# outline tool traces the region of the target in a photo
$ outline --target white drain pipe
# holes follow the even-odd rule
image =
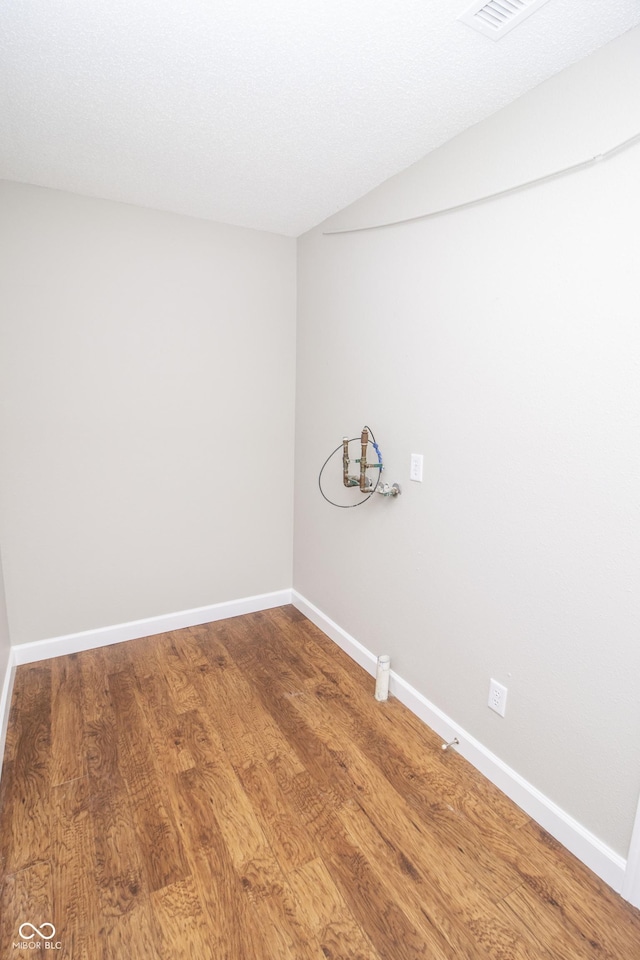
[[[377,664],[375,694],[376,701],[386,701],[388,697],[390,670],[390,657],[387,655],[378,656]]]

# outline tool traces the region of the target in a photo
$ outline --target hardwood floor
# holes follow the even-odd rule
[[[46,942],[53,956],[75,960],[192,960],[591,960],[633,960],[640,957],[640,915],[587,870],[454,752],[442,753],[439,739],[395,700],[375,702],[372,679],[291,606],[20,667],[17,672],[0,794],[1,958],[19,957],[18,943],[46,943],[29,926],[18,933],[24,922],[56,935]]]

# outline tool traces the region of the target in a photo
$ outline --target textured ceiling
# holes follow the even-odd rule
[[[640,22],[640,0],[550,0],[497,43],[455,20],[471,0],[194,0],[105,0],[101,4],[74,0],[4,0],[0,8],[0,177],[291,235],[299,235],[465,129]]]

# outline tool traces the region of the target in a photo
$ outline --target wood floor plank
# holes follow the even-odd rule
[[[203,702],[216,705],[216,715],[220,718],[219,731],[225,750],[236,768],[265,755],[268,759],[274,752],[292,749],[285,735],[270,715],[266,713],[255,688],[246,678],[224,645],[231,628],[223,622],[214,635],[203,639],[199,634],[202,651],[207,658],[207,665],[199,667],[193,676]]]
[[[92,793],[101,795],[109,791],[112,784],[119,790],[122,785],[117,746],[118,737],[116,719],[108,682],[110,669],[105,648],[98,648],[83,653],[79,658],[81,679],[81,705],[83,725],[82,742],[74,741],[74,747],[79,747],[85,758],[86,770],[92,784]]]
[[[157,927],[152,905],[148,896],[144,895],[136,899],[128,911],[117,915],[113,914],[104,917],[104,921],[99,931],[96,947],[97,960],[146,960],[161,957],[160,936]],[[187,955],[183,954],[178,958],[186,960]]]
[[[131,644],[136,644],[137,640],[130,642],[119,642],[101,647],[100,650],[100,656],[105,666],[106,675],[129,670],[132,668],[132,658],[135,654],[136,647]]]
[[[153,892],[150,897],[151,912],[153,916],[155,939],[159,956],[164,960],[173,960],[196,957],[200,960],[218,960],[211,947],[207,921],[194,878],[190,877]]]
[[[77,750],[77,744],[82,738],[83,721],[82,712],[82,678],[80,664],[77,653],[64,657],[57,657],[51,661],[52,671],[51,748],[51,785],[55,786],[84,776],[86,772],[85,752]]]
[[[368,858],[349,838],[333,810],[323,808],[310,823],[310,827],[322,853],[322,858],[330,871],[336,885],[357,923],[367,934],[377,952],[383,957],[392,957],[398,960],[414,960],[419,957],[434,960],[455,960],[446,943],[436,932],[430,942],[416,924],[404,911],[400,900],[395,897],[391,883],[382,879]]]
[[[290,751],[290,745],[285,736],[265,711],[243,674],[233,665],[225,648],[220,642],[208,648],[209,664],[215,664],[217,670],[214,675],[209,671],[199,672],[195,680],[202,690],[203,700],[223,697],[225,706],[219,743],[232,765],[240,782],[251,801],[262,828],[280,863],[286,871],[316,857],[316,852],[300,822],[296,809],[282,792],[268,761],[276,756]],[[207,717],[200,711],[192,711],[190,716],[206,729]],[[297,772],[304,771],[301,763]]]
[[[201,644],[202,638],[211,637],[212,633],[211,628],[209,624],[196,625],[179,632],[179,639],[178,650],[184,661],[187,666],[194,669],[207,664],[208,660],[202,650]]]
[[[179,810],[178,825],[184,839],[195,889],[208,917],[208,942],[216,960],[239,960],[246,957],[252,960],[271,960],[272,956],[255,922],[254,912],[217,821],[211,798],[196,770],[190,770],[175,778],[177,799]]]
[[[549,955],[540,940],[539,916],[540,902],[534,893],[524,884],[510,894],[498,907],[506,924],[518,930],[523,938],[534,944],[541,955]],[[601,960],[617,960],[617,956],[604,949],[594,940],[589,941],[586,936],[563,922],[560,910],[555,917],[552,910],[550,915],[546,915],[544,934],[544,940],[558,941],[561,945],[562,954],[552,953],[553,960],[561,960],[568,955],[574,960],[593,960],[594,956]]]
[[[372,869],[386,879],[436,955],[449,957],[485,955],[484,948],[462,920],[461,902],[466,903],[468,880],[461,889],[447,876],[444,884],[440,882],[438,858],[425,864],[424,854],[418,855],[421,838],[419,827],[414,825],[415,834],[396,838],[395,831],[375,825],[355,801],[343,805],[337,815],[343,829],[351,842],[372,865]],[[491,905],[484,902],[484,915],[489,913]]]
[[[294,807],[289,801],[288,797],[282,792],[274,774],[266,762],[255,761],[246,764],[236,773],[250,802],[267,840],[283,870],[287,872],[316,858],[317,852]]]
[[[202,644],[208,661],[192,673],[194,685],[198,690],[202,706],[208,704],[210,709],[201,712],[202,721],[206,723],[208,712],[216,716],[215,732],[209,724],[208,734],[211,741],[216,741],[236,768],[259,755],[258,737],[261,729],[250,722],[255,694],[247,685],[239,670],[220,641],[220,635],[225,635],[223,626],[210,641]]]
[[[23,684],[14,682],[5,741],[4,762],[9,763],[15,759],[18,742],[18,737],[20,725],[20,715],[22,711]]]
[[[231,766],[220,763],[180,774],[180,779],[189,785],[191,794],[199,796],[203,819],[213,817],[215,829],[220,831],[245,893],[252,900],[258,900],[269,895],[270,890],[282,881],[282,871],[264,834],[250,802]]]
[[[14,799],[11,795],[14,789],[15,779],[14,771],[15,761],[4,759],[2,771],[2,777],[0,781],[0,889],[3,879],[7,873],[7,859],[12,849],[9,841],[13,827],[13,807]]]
[[[285,736],[290,748],[294,750],[307,771],[312,775],[317,782],[323,783],[328,791],[334,794],[337,802],[341,802],[348,796],[349,786],[348,779],[334,760],[322,737],[317,736],[301,719],[291,697],[283,696],[280,684],[276,687],[273,682],[275,674],[265,666],[266,655],[259,644],[234,654],[236,661],[247,681],[257,689],[264,712],[272,718]]]
[[[191,658],[181,654],[180,641],[175,641],[178,634],[168,633],[157,636],[154,648],[154,659],[161,664],[162,677],[173,705],[176,714],[199,708],[201,703],[200,698],[192,683],[188,667],[192,665]],[[189,643],[181,645],[189,648]]]
[[[48,860],[50,855],[49,816],[49,802],[51,755],[51,664],[47,662],[27,667],[21,671],[22,702],[18,720],[17,746],[15,759],[5,773],[9,778],[6,796],[6,804],[0,812],[0,854],[6,873],[15,873],[36,862]]]
[[[147,874],[143,864],[133,823],[133,814],[124,785],[113,783],[110,790],[91,797],[90,811],[95,851],[95,879],[100,915],[104,918],[126,914],[133,909],[138,899],[147,894]]]
[[[145,717],[150,738],[159,761],[165,770],[175,772],[192,768],[196,764],[182,732],[180,717],[177,713],[162,671],[161,662],[156,658],[147,655],[136,658],[134,669],[140,689],[145,693],[138,698],[142,712]]]
[[[336,886],[327,867],[321,859],[317,858],[296,869],[291,878],[293,888],[297,891],[300,904],[309,928],[315,932],[324,955],[328,958],[344,958],[344,960],[382,960],[373,945],[356,921]]]
[[[151,745],[152,741],[138,702],[138,693],[133,670],[109,675],[109,685],[118,724],[119,763],[129,796],[136,835],[151,892],[185,878],[188,872],[181,842],[164,797],[164,786]]]
[[[100,651],[91,651],[82,666],[84,682],[83,695],[84,732],[83,742],[87,757],[87,784],[88,808],[94,852],[93,862],[87,861],[83,873],[93,879],[100,929],[116,930],[110,919],[131,912],[140,898],[147,895],[148,885],[136,834],[133,814],[121,766],[118,745],[119,734],[108,683],[109,664]],[[109,937],[117,937],[115,932]]]
[[[252,904],[253,909],[267,949],[271,957],[286,960],[326,960],[326,956],[313,930],[304,924],[299,906],[288,884],[284,881],[272,888],[270,895]]]
[[[95,883],[95,874],[91,868],[95,861],[94,831],[90,813],[90,783],[87,776],[54,787],[51,792],[51,829],[52,844],[51,867],[53,898],[53,913],[57,929],[57,939],[63,944],[64,954],[76,960],[94,960],[99,931],[98,915],[99,911],[98,893]]]
[[[58,941],[57,930],[52,934],[51,923],[55,931],[53,892],[51,872],[51,864],[47,861],[39,861],[3,878],[2,891],[0,898],[0,956],[8,958],[28,952],[34,954],[36,949],[28,950],[29,941],[42,946],[45,941],[29,927],[20,928],[24,924],[29,924],[41,931],[54,943]],[[23,949],[19,946],[14,949],[14,943],[21,944],[26,943],[27,947]]]
[[[224,748],[217,730],[208,715],[206,704],[204,701],[199,709],[188,711],[180,715],[178,719],[179,726],[178,733],[184,745],[193,761],[193,765],[200,767],[209,763],[215,763],[224,753]],[[184,769],[188,769],[185,765]]]
[[[81,681],[82,714],[85,725],[103,719],[105,715],[113,719],[113,706],[109,689],[108,676],[113,671],[108,659],[109,647],[101,647],[83,652],[78,657],[80,667]]]
[[[273,955],[298,960],[324,960],[319,943],[299,922],[295,900],[286,881],[284,873],[263,831],[259,820],[232,767],[219,764],[197,770],[187,771],[179,777],[192,801],[196,798],[200,822],[208,822],[210,826],[206,844],[222,838],[244,895],[249,902],[265,946]]]

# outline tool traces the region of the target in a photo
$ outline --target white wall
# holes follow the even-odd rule
[[[294,588],[375,653],[390,653],[394,669],[460,725],[613,849],[626,856],[640,787],[640,653],[639,634],[640,530],[638,502],[640,403],[640,145],[580,173],[462,212],[404,226],[341,236],[324,236],[323,231],[410,217],[500,189],[598,154],[640,130],[640,30],[635,30],[538,88],[387,183],[300,240]],[[317,490],[318,467],[346,433],[355,437],[365,422],[373,426],[388,464],[386,479],[404,484],[399,501],[375,500],[356,510],[337,510],[323,501]],[[486,706],[490,676],[508,686],[508,710],[503,720]],[[410,452],[424,453],[426,477],[421,485],[408,481]],[[334,459],[329,490],[340,497],[340,460]]]
[[[0,384],[0,448],[4,451],[0,482],[0,528],[9,619],[14,644],[110,625],[291,587],[294,365],[295,359],[295,240],[18,184],[2,183],[0,187]]]

